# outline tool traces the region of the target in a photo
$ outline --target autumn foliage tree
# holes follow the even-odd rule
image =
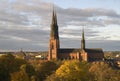
[[[23,64],[22,66],[21,64],[20,70],[16,72],[12,73],[11,74],[11,80],[14,81],[34,81],[32,80],[33,78],[32,77],[35,77],[35,71],[33,67],[31,65],[27,64]],[[34,78],[34,79],[35,79],[36,78]]]
[[[77,60],[69,60],[59,61],[57,60],[47,61],[40,63],[39,63],[35,66],[30,64],[24,60],[22,59],[15,58],[13,55],[9,54],[0,57],[0,81],[119,81],[120,79],[120,70],[114,68],[107,63],[102,61],[100,62],[85,62]]]
[[[0,57],[0,81],[10,81],[11,77],[10,76],[11,73],[18,71],[21,65],[23,64],[27,64],[27,62],[26,61],[22,59],[18,59],[16,58],[11,54],[7,54]]]
[[[119,81],[120,79],[119,74],[120,76],[120,70],[116,70],[109,66],[110,65],[104,62],[94,62],[90,65],[92,66],[89,68],[90,73],[94,76],[93,81]]]
[[[63,64],[56,70],[55,74],[51,75],[51,77],[48,77],[46,81],[57,81],[55,80],[60,81],[89,81],[90,77],[89,70],[88,72],[89,64],[85,62],[81,62],[78,60],[68,60],[70,61],[65,61],[64,64]]]

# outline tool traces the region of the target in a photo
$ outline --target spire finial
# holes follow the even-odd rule
[[[82,38],[84,41],[84,27],[83,25],[82,32]]]
[[[85,50],[85,42],[84,31],[84,26],[82,29],[82,34],[81,45],[81,49],[84,50]]]
[[[52,24],[56,23],[55,22],[55,16],[54,12],[55,14],[54,10],[54,6],[53,4],[53,8],[52,19]]]
[[[53,5],[53,12],[54,10],[54,3]]]

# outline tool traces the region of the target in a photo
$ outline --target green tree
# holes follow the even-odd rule
[[[22,59],[18,59],[16,58],[11,54],[7,54],[0,57],[0,63],[3,64],[4,68],[10,73],[18,71],[20,66],[23,64],[27,64],[27,62],[26,61]]]
[[[26,72],[28,75],[30,77],[34,75],[35,75],[35,71],[32,65],[27,64],[23,64],[20,68],[21,70]]]
[[[54,62],[49,61],[41,63],[39,67],[38,67],[36,72],[37,76],[39,79],[41,81],[45,80],[45,78],[51,74],[57,69],[57,66]]]
[[[6,68],[5,68],[3,64],[0,63],[0,81],[10,81],[10,77],[9,73]]]

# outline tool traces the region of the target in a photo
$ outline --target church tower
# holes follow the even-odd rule
[[[82,29],[82,34],[81,45],[81,49],[84,50],[85,50],[85,40],[84,33],[84,29]]]
[[[82,59],[80,60],[84,61],[88,61],[88,55],[85,49],[86,49],[85,46],[85,40],[84,33],[84,29],[82,29],[82,33],[81,46],[81,55]]]
[[[57,16],[55,11],[53,9],[52,18],[51,27],[50,32],[50,36],[49,45],[49,49],[48,60],[55,59],[57,59],[58,55],[57,56],[58,52],[59,48],[60,48],[59,39],[58,27],[57,22]]]

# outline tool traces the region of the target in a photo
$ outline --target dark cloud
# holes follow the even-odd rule
[[[120,41],[110,40],[88,40],[86,45],[87,45],[88,48],[103,48],[104,51],[120,51],[119,48],[120,50]]]
[[[101,48],[105,51],[119,51],[120,47],[120,41],[108,40],[86,40],[86,48]],[[65,38],[61,39],[60,43],[61,41],[61,44],[60,44],[62,48],[72,48],[70,47],[75,48],[81,48],[81,40],[67,39],[66,38],[64,39]]]

